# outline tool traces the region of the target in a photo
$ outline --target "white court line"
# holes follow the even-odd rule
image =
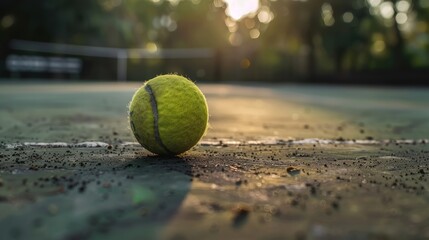
[[[370,145],[393,144],[399,144],[403,145],[410,144],[425,144],[429,143],[429,139],[416,139],[394,140],[336,140],[312,138],[299,140],[291,139],[281,139],[267,138],[267,139],[243,141],[239,141],[230,139],[226,139],[206,140],[200,141],[198,145],[205,146],[241,145],[315,145]],[[19,143],[1,144],[0,147],[8,149],[13,149],[25,147],[44,148],[105,148],[112,145],[108,143],[95,141],[89,141],[87,142],[74,143],[58,142],[25,142]],[[139,146],[140,144],[136,142],[124,142],[120,144],[115,144],[118,146]]]

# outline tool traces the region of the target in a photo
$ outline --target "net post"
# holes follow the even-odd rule
[[[117,57],[117,81],[126,81],[127,77],[127,63],[128,55],[127,50],[118,50]]]

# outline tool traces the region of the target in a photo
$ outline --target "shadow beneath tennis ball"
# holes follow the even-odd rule
[[[122,176],[127,194],[118,193],[116,202],[131,201],[114,224],[109,227],[109,238],[124,237],[127,239],[146,239],[159,238],[161,233],[168,223],[171,218],[175,215],[189,191],[192,181],[192,175],[191,166],[183,159],[179,157],[146,156],[144,157],[137,157],[133,159],[129,159],[126,163],[116,168],[116,176]]]
[[[163,231],[171,218],[175,215],[189,191],[192,179],[191,174],[191,166],[183,159],[179,157],[143,156],[123,160],[121,164],[117,165],[103,173],[103,178],[107,180],[107,186],[101,186],[106,188],[107,197],[93,206],[94,211],[86,216],[88,223],[84,229],[68,236],[69,239],[90,239],[94,238],[113,239],[156,239],[160,238]],[[119,183],[121,187],[117,187]]]

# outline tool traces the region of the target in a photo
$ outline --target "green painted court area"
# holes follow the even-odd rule
[[[300,85],[251,85],[199,84],[208,101],[210,115],[209,128],[199,145],[182,155],[175,157],[161,157],[151,154],[136,143],[128,124],[127,106],[134,92],[140,85],[136,83],[4,83],[0,84],[0,239],[292,239],[429,239],[429,89]]]

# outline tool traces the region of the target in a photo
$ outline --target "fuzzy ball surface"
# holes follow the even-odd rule
[[[144,83],[142,87],[137,90],[133,97],[129,106],[129,114],[130,126],[137,141],[145,148],[153,153],[161,155],[178,155],[190,149],[198,143],[206,131],[209,117],[207,102],[203,94],[197,86],[191,81],[184,77],[176,75],[160,75]]]

